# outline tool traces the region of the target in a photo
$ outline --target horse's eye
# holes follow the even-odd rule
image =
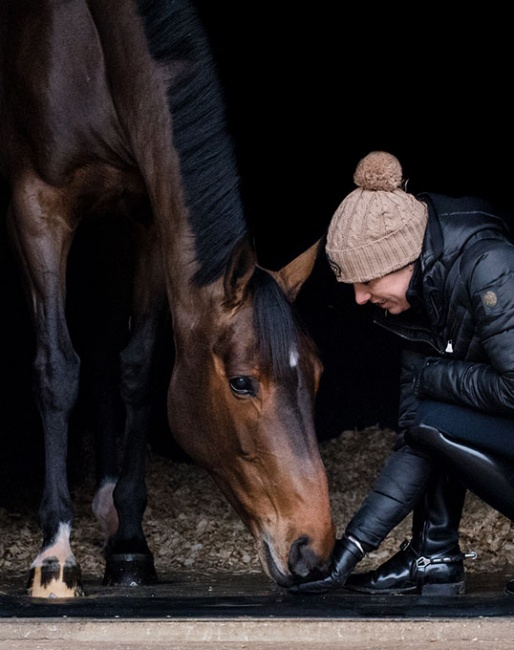
[[[232,377],[229,382],[231,389],[236,395],[241,396],[255,396],[256,392],[253,385],[252,381],[249,377],[245,376],[239,376],[235,377]]]

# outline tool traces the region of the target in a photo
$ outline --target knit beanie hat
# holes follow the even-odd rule
[[[346,283],[360,283],[379,278],[402,268],[417,259],[420,255],[428,216],[427,206],[401,189],[402,179],[402,168],[397,158],[388,152],[374,151],[358,162],[353,179],[358,187],[343,200],[332,217],[327,234],[326,251],[329,263],[338,281]]]

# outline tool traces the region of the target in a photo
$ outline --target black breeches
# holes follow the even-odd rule
[[[419,426],[411,428],[406,437],[408,444],[430,455],[436,462],[444,467],[449,475],[461,481],[464,486],[505,516],[514,521],[514,460],[509,457],[502,457],[498,454],[471,446],[451,438],[434,427]]]
[[[435,428],[448,437],[471,447],[494,453],[502,458],[510,458],[514,463],[514,419],[482,413],[461,406],[428,400],[422,400],[417,412],[415,424]]]

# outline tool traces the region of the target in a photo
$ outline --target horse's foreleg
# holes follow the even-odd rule
[[[30,307],[35,327],[36,345],[33,386],[44,435],[45,455],[44,487],[39,512],[43,540],[40,551],[32,564],[27,589],[30,596],[37,597],[68,597],[82,594],[80,569],[71,548],[70,539],[73,511],[68,485],[66,463],[68,435],[68,420],[77,398],[79,379],[79,359],[73,348],[66,323],[64,307],[65,285],[65,263],[71,241],[71,230],[62,215],[50,214],[53,199],[58,200],[54,193],[41,184],[32,185],[24,191],[14,194],[9,216],[13,240],[18,249]],[[35,201],[34,196],[43,197],[40,203]]]
[[[115,534],[110,536],[105,550],[106,560],[104,584],[120,584],[133,585],[154,583],[157,579],[153,558],[144,534],[142,522],[147,500],[145,477],[145,461],[148,429],[152,402],[152,384],[155,348],[160,329],[165,321],[167,306],[159,256],[155,242],[147,240],[142,248],[136,270],[131,335],[130,342],[120,355],[121,373],[121,395],[125,406],[126,418],[122,467],[119,479],[112,494],[118,517],[118,527]]]
[[[69,491],[66,466],[69,418],[78,394],[79,372],[79,360],[72,347],[63,315],[62,303],[59,299],[52,309],[43,316],[39,313],[36,321],[37,339],[37,351],[34,367],[34,390],[44,434],[45,456],[44,488],[39,510],[39,517],[43,538],[41,549],[32,565],[27,590],[32,597],[68,597],[82,595],[81,572],[71,548],[70,539],[73,515],[73,507]]]

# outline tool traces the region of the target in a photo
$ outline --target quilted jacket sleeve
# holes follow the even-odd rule
[[[474,408],[484,412],[514,417],[514,247],[508,243],[492,246],[482,241],[480,247],[474,247],[473,255],[464,259],[461,267],[468,307],[486,362],[475,362],[471,360],[454,360],[450,357],[433,357],[427,358],[419,374],[416,390],[417,397],[439,400]]]

